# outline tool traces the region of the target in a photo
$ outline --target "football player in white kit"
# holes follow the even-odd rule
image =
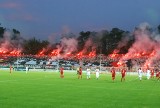
[[[90,79],[90,75],[91,71],[89,66],[86,71],[87,77],[87,79]]]
[[[100,71],[98,67],[97,67],[95,71],[96,73],[96,78],[98,81],[99,77]]]
[[[28,72],[28,66],[26,66],[26,75]]]
[[[142,80],[142,76],[143,70],[142,72],[141,68],[138,69],[138,74],[140,81]]]
[[[146,72],[147,79],[150,79],[151,74],[150,76],[150,74],[151,72],[149,68],[147,70],[147,74]]]

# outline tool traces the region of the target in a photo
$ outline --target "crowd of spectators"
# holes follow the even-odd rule
[[[93,57],[83,57],[79,58],[74,56],[69,56],[64,58],[60,57],[59,58],[44,56],[38,56],[26,55],[28,56],[14,57],[5,57],[5,59],[3,60],[1,60],[1,62],[0,66],[3,67],[8,67],[11,65],[16,68],[17,67],[24,67],[28,66],[31,69],[57,69],[61,66],[62,66],[67,70],[76,70],[77,67],[82,66],[83,68],[84,69],[88,67],[89,66],[92,68],[90,69],[95,69],[97,67],[101,67],[101,70],[107,70],[109,71],[112,66],[117,67],[117,69],[120,69],[122,66],[127,68],[127,70],[131,71],[135,71],[140,67],[144,67],[145,69],[144,65],[147,59],[147,57],[136,58],[132,59],[134,58],[124,61],[123,60],[123,65],[118,65],[118,61],[119,61],[121,57],[114,57],[102,55],[100,55]],[[160,64],[160,61],[157,60],[152,66],[149,67],[153,68],[154,67],[159,68]]]

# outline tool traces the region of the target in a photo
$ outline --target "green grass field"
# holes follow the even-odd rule
[[[64,79],[59,79],[59,73],[53,72],[30,72],[27,74],[24,72],[15,72],[10,75],[8,71],[4,71],[0,70],[0,108],[160,108],[160,80],[159,83],[156,79],[146,80],[145,76],[141,83],[137,78],[137,76],[132,76],[130,75],[126,76],[126,82],[120,82],[120,77],[118,74],[114,83],[111,80],[111,74],[101,74],[99,80],[95,80],[95,74],[91,75],[92,78],[89,80],[86,79],[86,74],[83,74],[83,79],[77,79],[76,73],[65,73]]]

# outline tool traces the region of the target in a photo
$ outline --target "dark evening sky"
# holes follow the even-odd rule
[[[160,23],[160,0],[0,0],[0,20],[1,26],[8,28],[14,28],[20,31],[22,35],[27,38],[31,37],[35,37],[41,39],[51,39],[55,40],[63,33],[73,32],[75,34],[81,31],[99,31],[105,29],[109,30],[114,27],[117,27],[126,30],[132,31],[135,27],[141,23],[146,22],[153,26],[158,26]]]

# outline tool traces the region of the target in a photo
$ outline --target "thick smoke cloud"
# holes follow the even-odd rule
[[[76,38],[69,38],[65,37],[60,40],[60,44],[55,47],[58,49],[53,50],[53,52],[57,52],[56,56],[52,57],[53,60],[58,59],[64,58],[69,56],[71,54],[77,51],[77,48],[78,42]],[[63,53],[60,53],[61,52]]]
[[[82,51],[85,55],[88,51],[92,51],[96,48],[94,48],[95,46],[94,47],[93,42],[91,38],[88,38],[87,41],[86,40],[83,50]]]
[[[122,62],[122,61],[131,59],[135,58],[140,55],[147,54],[148,56],[149,57],[145,58],[146,60],[144,64],[144,66],[148,65],[152,65],[157,62],[158,59],[160,59],[160,50],[159,52],[160,46],[159,48],[160,43],[159,38],[159,34],[156,34],[156,32],[152,30],[152,29],[148,23],[144,23],[142,24],[141,24],[137,27],[133,33],[134,37],[135,37],[135,41],[131,47],[129,49],[127,54],[120,59],[120,62]],[[124,41],[123,39],[122,43]],[[138,56],[135,56],[136,55]]]
[[[101,40],[104,35],[106,32],[107,31],[100,31],[98,32],[91,32],[87,40],[85,41],[84,46],[82,52],[81,50],[82,54],[88,55],[86,54],[92,55],[96,55],[97,48],[98,50],[101,46]]]
[[[60,46],[61,44],[60,49],[62,49],[64,52],[64,54],[76,52],[74,51],[77,51],[77,47],[78,43],[76,39],[74,38],[67,38],[65,37],[61,39]]]
[[[5,54],[18,51],[19,52],[21,52],[22,49],[21,45],[22,43],[22,39],[20,38],[15,40],[11,38],[15,35],[16,35],[18,34],[14,34],[12,31],[8,30],[5,30],[3,36],[4,37],[0,39],[0,52]]]

